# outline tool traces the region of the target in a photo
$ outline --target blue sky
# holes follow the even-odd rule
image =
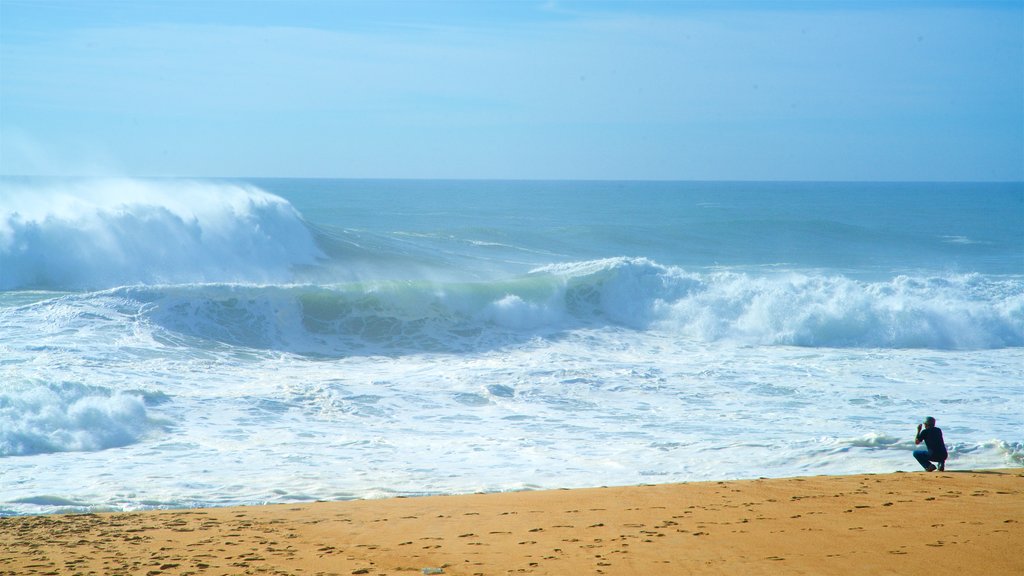
[[[1024,0],[989,2],[680,1],[676,2],[188,1],[0,0],[0,170],[1,174],[302,177],[761,180],[1024,180]]]

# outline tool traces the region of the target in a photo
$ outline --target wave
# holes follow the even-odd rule
[[[1024,281],[1020,278],[992,278],[974,274],[924,278],[901,276],[885,282],[866,282],[835,275],[790,272],[758,276],[738,272],[691,273],[641,258],[605,260],[549,266],[535,271],[567,278],[567,302],[574,311],[640,329],[658,329],[702,341],[730,340],[745,344],[826,347],[972,349],[1024,346]]]
[[[907,466],[911,469],[919,469],[911,457],[911,453],[916,447],[913,441],[913,434],[897,437],[876,433],[868,433],[860,436],[844,438],[826,437],[817,441],[819,446],[810,457],[804,457],[807,461],[826,466],[830,465],[838,459],[849,458],[852,451],[892,451],[905,456]],[[1019,467],[1024,464],[1024,443],[1007,441],[998,439],[991,439],[983,442],[954,442],[946,444],[949,456],[948,466],[952,469],[976,469],[990,467],[995,463],[1002,466]]]
[[[314,265],[322,255],[299,213],[285,200],[249,185],[171,180],[96,179],[23,183],[4,181],[0,195],[0,290],[44,289],[49,290],[100,289],[132,284],[215,282],[290,282],[297,268]]]
[[[698,286],[682,298],[655,299],[650,309],[656,322],[702,340],[734,340],[747,343],[820,347],[978,349],[1024,346],[1024,282],[1021,278],[991,277],[973,274],[918,278],[901,275],[889,281],[863,282],[842,276],[789,273],[776,276],[753,277],[745,274],[717,273],[700,278]]]
[[[212,284],[124,287],[97,293],[77,294],[0,311],[0,324],[32,325],[59,319],[61,331],[80,317],[84,323],[103,318],[126,323],[145,322],[159,330],[156,339],[174,343],[183,337],[238,346],[331,356],[404,353],[410,351],[464,352],[507,345],[538,337],[549,338],[574,329],[602,327],[659,332],[696,341],[731,341],[743,345],[867,348],[987,349],[1024,346],[1024,279],[962,275],[926,278],[898,277],[884,282],[864,282],[840,276],[790,273],[762,276],[733,272],[694,273],[641,258],[618,258],[546,266],[516,278],[484,282],[436,282],[418,281],[353,283],[329,286]]]
[[[62,383],[28,387],[0,392],[0,457],[60,452],[95,451],[124,446],[135,443],[160,425],[147,414],[147,403],[160,402],[160,397],[141,393],[113,392],[109,388],[72,383]]]

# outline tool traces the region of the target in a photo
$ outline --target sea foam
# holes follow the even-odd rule
[[[4,181],[0,194],[0,290],[34,289],[67,290],[107,288],[127,284],[210,282],[289,282],[296,267],[313,264],[322,256],[302,218],[287,201],[247,184],[169,180],[98,179],[38,183]]]
[[[0,392],[0,457],[59,452],[94,451],[123,446],[134,443],[159,425],[148,416],[144,398],[140,395],[112,391],[107,388],[70,383],[63,383],[29,387]]]
[[[799,272],[758,275],[732,271],[698,273],[640,258],[618,258],[542,267],[533,272],[563,279],[566,307],[574,313],[638,329],[656,329],[707,342],[729,340],[747,344],[820,347],[983,349],[1024,346],[1024,281],[1018,277],[994,278],[975,274],[922,277],[899,276],[890,280],[869,282],[834,274]]]
[[[0,328],[17,318],[58,332],[74,328],[85,334],[101,334],[106,325],[137,324],[167,331],[160,341],[178,341],[181,336],[235,346],[334,357],[374,354],[483,351],[538,337],[556,337],[580,328],[611,328],[660,334],[695,342],[732,342],[742,345],[838,348],[973,350],[1024,346],[1024,283],[1019,279],[956,275],[939,278],[897,277],[888,281],[867,282],[836,275],[801,273],[756,276],[735,272],[696,273],[646,260],[623,258],[546,267],[519,278],[481,282],[367,282],[325,286],[210,284],[135,286],[70,295],[0,312]]]

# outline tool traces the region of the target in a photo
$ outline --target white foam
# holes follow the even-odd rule
[[[95,315],[131,322],[141,317],[175,333],[238,346],[342,356],[354,353],[484,349],[493,344],[532,338],[536,334],[564,333],[585,326],[611,326],[658,333],[697,342],[816,348],[974,350],[1024,346],[1024,281],[1017,279],[988,279],[970,275],[939,278],[898,277],[888,281],[868,283],[839,276],[790,273],[762,276],[731,272],[696,274],[648,261],[592,261],[551,274],[535,272],[528,278],[472,284],[416,283],[364,283],[326,287],[301,285],[263,286],[225,284],[131,287],[41,302],[5,315],[23,324],[30,317],[57,330],[74,324],[89,332],[102,329]]]
[[[0,195],[0,290],[31,288],[56,289],[103,288],[136,283],[174,283],[212,281],[283,282],[291,280],[294,267],[313,264],[322,256],[301,217],[287,201],[248,185],[170,180],[99,179],[50,182],[30,185],[5,180]]]
[[[564,314],[564,306],[560,306],[557,302],[529,302],[522,297],[514,294],[509,294],[489,304],[483,313],[483,318],[500,326],[517,330],[527,330],[560,324]]]
[[[19,341],[0,362],[0,382],[31,375],[33,382],[64,380],[103,385],[42,385],[40,393],[30,394],[26,385],[0,395],[5,438],[13,431],[34,434],[27,457],[5,457],[0,509],[20,513],[178,506],[250,504],[301,500],[627,484],[753,477],[914,470],[912,428],[924,413],[937,415],[951,449],[950,468],[1020,466],[1019,348],[972,351],[897,350],[735,346],[726,341],[688,340],[660,330],[640,331],[612,325],[566,329],[555,337],[522,339],[504,347],[483,346],[455,354],[407,350],[385,356],[354,354],[327,358],[184,341],[165,326],[144,321],[134,326],[94,305],[96,315],[86,323],[73,319],[44,335],[45,349],[28,349],[36,322],[18,325]],[[154,339],[139,339],[139,351],[116,344],[118,332],[151,331]],[[120,289],[89,298],[114,300],[153,289]],[[225,300],[234,287],[194,288]],[[264,289],[249,287],[234,295],[241,304]],[[296,289],[270,289],[271,294],[289,297]],[[154,392],[146,396],[126,388],[142,386]],[[21,315],[46,307],[20,308]]]
[[[994,279],[973,274],[938,277],[897,277],[888,281],[866,282],[841,276],[792,272],[755,276],[740,272],[691,273],[644,259],[623,258],[548,266],[534,271],[567,277],[567,298],[577,302],[576,311],[598,315],[633,328],[654,327],[703,341],[733,340],[750,344],[830,347],[980,349],[1024,345],[1024,281],[1020,278]]]
[[[132,444],[156,427],[148,416],[144,401],[141,396],[121,392],[113,393],[108,389],[69,384],[28,387],[18,390],[0,392],[0,457],[59,452],[94,451]]]

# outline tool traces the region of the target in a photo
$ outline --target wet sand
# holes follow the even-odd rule
[[[0,519],[0,575],[230,575],[241,574],[298,575],[413,575],[439,570],[452,575],[546,574],[550,575],[815,574],[894,574],[907,575],[1024,574],[1024,469],[818,477],[526,492],[149,512],[11,517]]]

